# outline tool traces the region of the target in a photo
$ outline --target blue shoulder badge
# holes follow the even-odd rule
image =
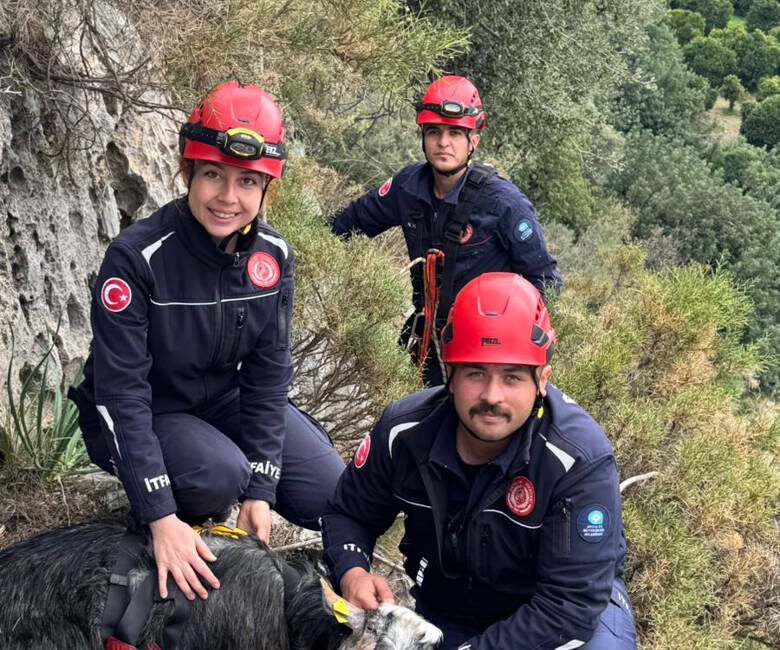
[[[534,232],[533,226],[530,221],[526,219],[521,219],[518,223],[514,230],[514,235],[517,240],[522,242],[526,241],[533,236]]]
[[[606,507],[599,504],[593,504],[581,509],[578,513],[577,518],[577,532],[584,541],[590,543],[600,543],[607,537],[610,525],[610,514]]]

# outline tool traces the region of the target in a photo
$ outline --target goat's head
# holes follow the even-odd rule
[[[346,619],[346,624],[353,633],[338,646],[338,650],[433,650],[443,641],[443,635],[440,629],[406,607],[392,604],[383,604],[376,610],[362,610],[341,599],[323,581],[323,590],[326,602],[336,610],[336,603],[340,603],[341,613]]]
[[[411,610],[401,606],[383,603],[377,610],[357,610],[350,616],[347,624],[353,629],[353,634],[341,644],[339,650],[432,650],[438,646],[443,638],[442,632],[436,627]]]

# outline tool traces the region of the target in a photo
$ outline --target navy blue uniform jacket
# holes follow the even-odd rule
[[[541,417],[533,415],[498,458],[481,468],[470,491],[459,468],[455,447],[457,415],[446,387],[430,388],[389,406],[348,467],[322,520],[327,560],[337,586],[346,571],[354,567],[368,568],[376,538],[390,526],[399,511],[403,511],[405,531],[400,545],[419,609],[485,631],[470,640],[472,650],[576,648],[589,640],[610,597],[614,577],[622,577],[625,552],[618,474],[611,446],[596,422],[574,401],[550,385]]]
[[[461,241],[455,270],[454,295],[470,280],[486,272],[506,271],[518,273],[531,282],[543,293],[546,285],[561,283],[555,258],[548,252],[542,231],[530,201],[514,184],[495,174],[484,186],[475,205]],[[416,163],[406,167],[380,187],[365,194],[332,217],[331,228],[334,233],[345,236],[356,230],[373,237],[394,226],[402,226],[410,260],[417,260],[432,248],[443,250],[445,225],[456,206],[466,175],[444,199],[436,201],[433,194],[433,173],[429,163]],[[418,264],[411,270],[414,306],[419,310],[423,307],[422,267]]]
[[[241,438],[235,441],[249,460],[254,473],[243,498],[263,499],[273,504],[280,474],[287,394],[292,375],[289,341],[293,294],[293,251],[277,232],[257,219],[234,255],[222,253],[205,230],[192,215],[185,200],[177,200],[121,232],[108,248],[94,288],[91,317],[93,334],[92,349],[85,367],[85,380],[77,390],[95,402],[116,468],[137,519],[145,523],[177,511],[158,440],[153,431],[153,415],[197,410],[240,390]]]

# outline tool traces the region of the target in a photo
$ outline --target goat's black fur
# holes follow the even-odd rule
[[[246,537],[237,540],[205,534],[204,538],[218,559],[210,566],[222,585],[219,590],[210,590],[208,600],[195,599],[180,635],[179,650],[332,650],[356,647],[408,650],[435,648],[429,626],[406,609],[402,615],[415,618],[410,631],[391,632],[389,645],[382,645],[377,630],[391,628],[390,622],[403,620],[398,612],[370,612],[357,617],[360,629],[351,636],[347,628],[337,623],[324,598],[319,578],[310,567],[298,567],[302,577],[285,608],[281,560],[256,538]],[[7,650],[101,650],[100,625],[111,573],[123,528],[109,525],[85,525],[44,534],[0,553],[0,648]],[[165,621],[174,606],[169,602],[154,604],[138,645],[142,648],[152,641],[161,644]],[[137,568],[131,572],[131,590],[156,568],[148,548],[139,549]],[[366,637],[374,637],[369,646]],[[416,624],[428,627],[418,630]]]

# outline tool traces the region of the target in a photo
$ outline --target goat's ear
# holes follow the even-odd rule
[[[362,627],[364,618],[364,612],[335,593],[329,583],[324,578],[320,578],[323,591],[323,596],[327,608],[334,616],[338,622],[346,625],[353,630],[357,630]]]

